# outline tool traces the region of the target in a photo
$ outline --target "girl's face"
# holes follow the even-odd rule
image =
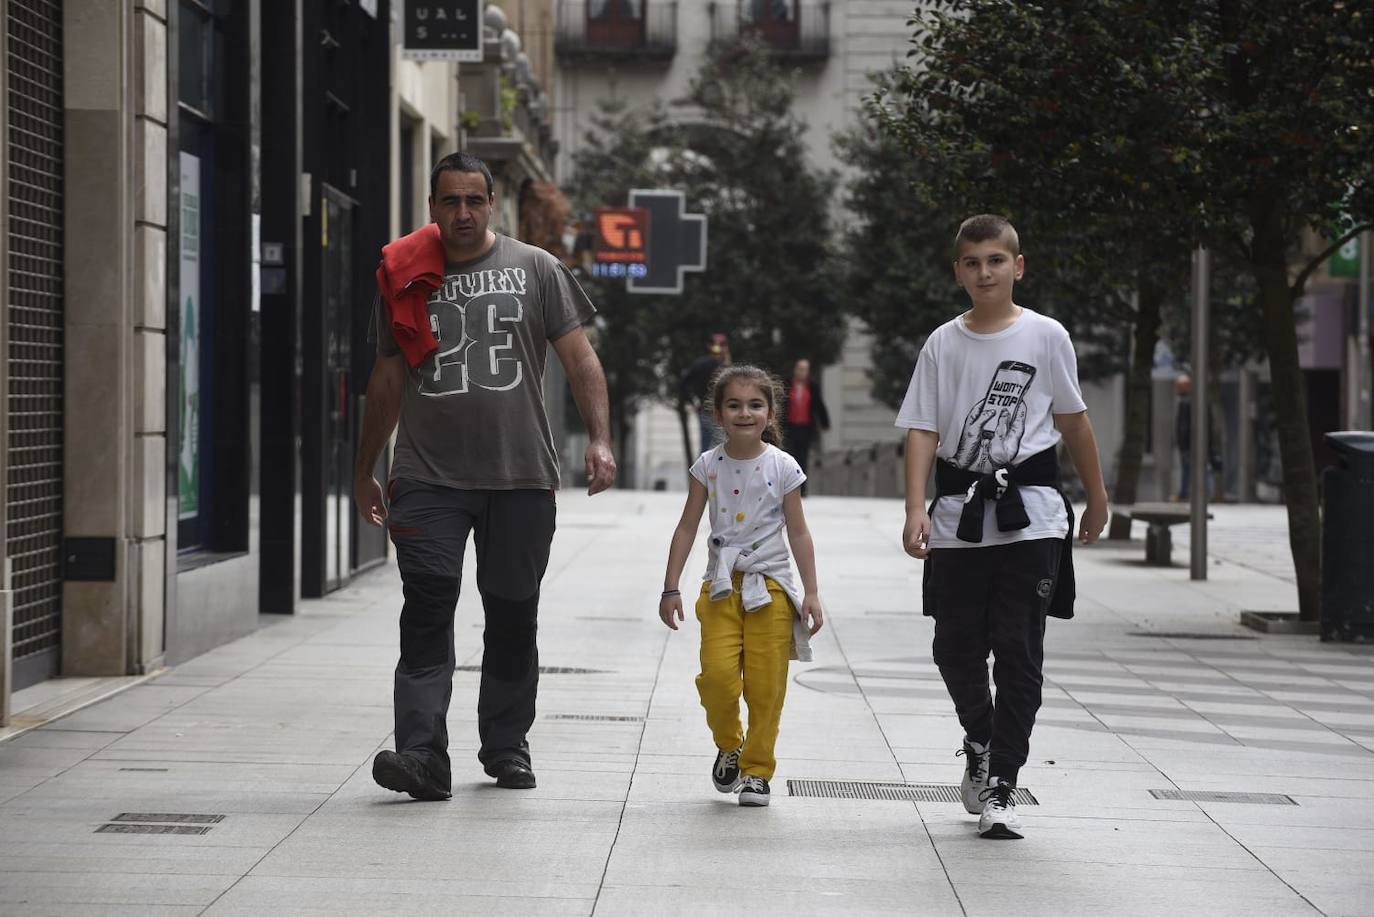
[[[741,381],[731,381],[726,387],[717,419],[730,442],[742,444],[760,442],[772,418],[772,411],[765,393],[757,384]]]

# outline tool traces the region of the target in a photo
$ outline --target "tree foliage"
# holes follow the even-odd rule
[[[835,178],[807,164],[803,125],[792,113],[792,80],[755,41],[713,45],[691,85],[683,110],[671,117],[662,106],[642,111],[606,104],[574,161],[573,193],[581,211],[625,205],[630,189],[662,187],[684,190],[689,210],[708,214],[708,256],[706,272],[688,274],[682,296],[629,295],[623,281],[588,280],[604,331],[598,347],[616,403],[627,412],[639,398],[656,397],[675,402],[680,373],[703,352],[710,333],[728,333],[734,361],[756,363],[782,375],[801,356],[822,364],[836,359],[846,329],[830,254],[830,207]]]

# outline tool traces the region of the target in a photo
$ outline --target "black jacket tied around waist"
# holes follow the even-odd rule
[[[1061,487],[1060,470],[1055,448],[1050,447],[1015,465],[1002,467],[986,474],[961,469],[942,459],[937,460],[935,472],[936,495],[929,508],[931,517],[940,499],[961,498],[964,503],[956,535],[959,540],[975,545],[982,543],[986,500],[995,500],[995,516],[999,532],[1016,531],[1029,527],[1030,521],[1025,509],[1020,490],[1022,486],[1041,486],[1055,488],[1064,500],[1068,522],[1068,532],[1063,541],[1054,590],[1047,612],[1051,617],[1072,618],[1076,589],[1071,553],[1073,545],[1075,514]],[[935,614],[935,600],[930,584],[930,564],[928,560],[923,577],[923,596],[924,614]]]

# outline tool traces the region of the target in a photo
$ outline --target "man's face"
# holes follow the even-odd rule
[[[439,173],[435,193],[429,200],[431,219],[437,224],[446,249],[465,251],[480,248],[484,243],[494,204],[494,194],[488,195],[485,180],[482,174],[449,170]]]
[[[962,244],[954,268],[956,281],[968,294],[974,305],[985,304],[997,304],[1011,299],[1014,282],[1020,280],[1024,272],[1024,261],[1021,255],[1013,255],[1004,237],[975,243],[966,242]]]
[[[805,382],[809,380],[810,372],[810,364],[808,360],[803,359],[796,362],[794,366],[793,375],[794,380],[800,382]]]

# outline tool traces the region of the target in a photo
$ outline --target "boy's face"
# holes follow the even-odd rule
[[[1014,283],[1022,278],[1024,271],[1024,258],[1020,255],[1013,255],[1005,239],[1000,238],[974,243],[966,242],[961,244],[959,254],[954,266],[956,282],[967,292],[973,305],[1000,305],[1011,302]]]

